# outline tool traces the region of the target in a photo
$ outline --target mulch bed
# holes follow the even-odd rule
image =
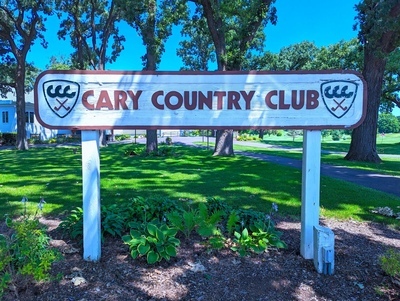
[[[125,300],[194,300],[198,301],[225,300],[344,300],[400,300],[400,287],[388,276],[383,272],[379,263],[379,256],[390,248],[400,249],[400,231],[381,224],[325,219],[321,220],[321,224],[331,228],[335,234],[335,271],[333,275],[317,274],[312,260],[306,260],[299,254],[300,240],[300,222],[286,217],[278,217],[276,227],[283,232],[282,239],[288,244],[288,248],[283,250],[271,249],[264,254],[247,257],[241,257],[229,250],[215,251],[207,250],[195,236],[188,240],[182,238],[178,256],[167,262],[149,266],[144,259],[132,260],[127,246],[119,239],[107,238],[102,247],[102,257],[98,263],[87,262],[82,259],[82,250],[77,242],[65,240],[55,228],[59,221],[48,218],[40,220],[49,226],[49,235],[54,239],[52,243],[65,253],[64,260],[54,264],[52,275],[62,274],[61,280],[44,283],[36,283],[21,279],[17,280],[16,289],[7,292],[2,300],[55,300],[60,301]]]

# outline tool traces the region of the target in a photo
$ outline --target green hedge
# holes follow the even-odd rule
[[[0,133],[0,144],[5,145],[15,145],[17,140],[17,134],[15,133]]]

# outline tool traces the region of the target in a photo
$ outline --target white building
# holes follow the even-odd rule
[[[55,137],[59,134],[68,134],[72,133],[68,130],[51,130],[40,125],[35,118],[33,98],[33,93],[29,93],[25,95],[26,109],[25,115],[26,127],[26,134],[28,139],[32,137],[36,137],[42,140],[47,140],[51,138]],[[17,132],[17,124],[16,103],[16,99],[15,95],[10,93],[8,96],[12,96],[6,99],[0,98],[0,112],[1,116],[0,123],[0,133],[13,133]]]
[[[44,127],[36,120],[34,108],[33,92],[25,95],[26,109],[25,115],[26,127],[26,134],[28,139],[34,137],[42,140],[46,140],[57,137],[57,135],[71,135],[71,130],[60,130],[54,129],[52,130]],[[10,93],[7,99],[0,98],[0,133],[13,133],[17,132],[16,98],[14,94]],[[128,134],[132,136],[144,136],[146,132],[145,130],[115,130],[113,135],[124,134]],[[158,136],[163,137],[180,136],[180,130],[158,130]]]

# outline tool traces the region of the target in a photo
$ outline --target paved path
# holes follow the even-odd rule
[[[325,164],[321,164],[321,175],[330,177],[350,182],[373,189],[381,191],[400,197],[400,177],[381,174],[369,171]],[[302,168],[302,161],[297,159],[275,156],[264,154],[254,153],[234,150],[236,154],[240,154],[249,157],[295,168]],[[180,142],[185,144],[194,145],[192,143],[201,141],[206,142],[206,137],[204,140],[200,137],[173,137],[173,142]],[[265,144],[248,142],[241,142],[235,141],[234,145],[245,145],[255,147],[266,148],[271,147],[278,148],[275,146],[269,146]],[[210,142],[214,143],[213,138],[210,138]]]

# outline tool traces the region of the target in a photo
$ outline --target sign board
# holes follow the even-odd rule
[[[84,220],[84,260],[99,261],[101,254],[100,170],[99,147],[99,130],[104,129],[154,128],[185,129],[205,128],[209,129],[286,128],[294,128],[305,129],[303,144],[301,253],[307,259],[313,258],[313,229],[319,222],[320,157],[321,153],[321,129],[350,128],[356,127],[363,121],[366,111],[366,84],[358,73],[349,71],[265,72],[129,72],[99,71],[44,71],[36,80],[34,94],[37,120],[45,127],[57,129],[82,129],[82,172]]]
[[[35,107],[37,119],[42,125],[49,128],[90,130],[95,129],[164,128],[175,129],[211,128],[215,129],[282,128],[296,128],[303,129],[354,128],[362,122],[366,108],[365,104],[366,86],[361,76],[352,71],[262,72],[125,72],[107,71],[80,71],[46,71],[40,74],[35,85]]]

